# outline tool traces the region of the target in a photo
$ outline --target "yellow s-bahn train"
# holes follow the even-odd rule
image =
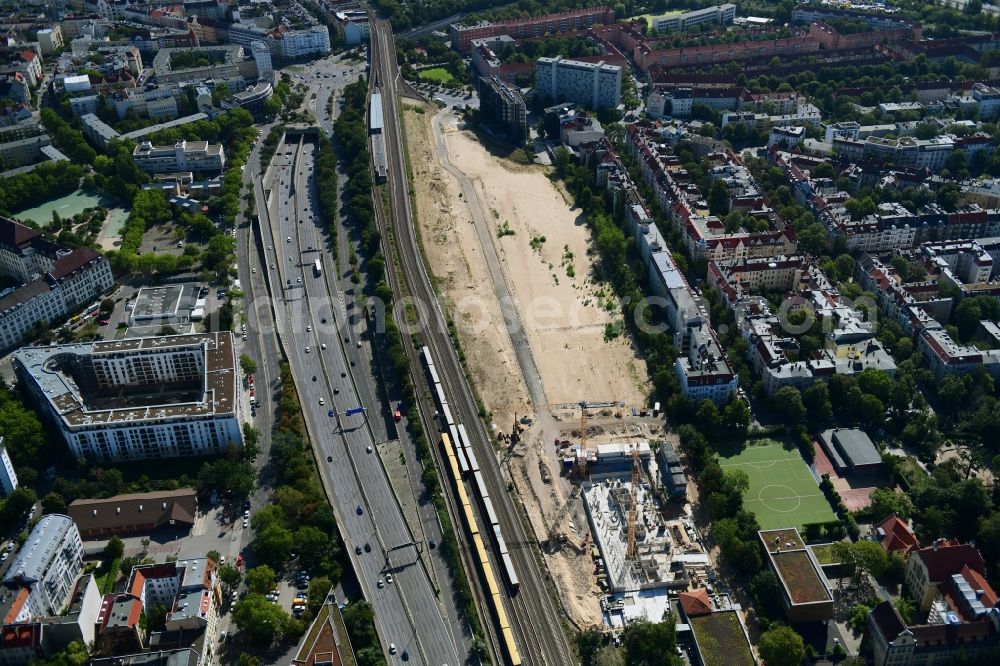
[[[500,630],[508,663],[514,666],[520,666],[522,662],[503,604],[495,575],[482,539],[469,497],[462,482],[459,465],[454,446],[448,433],[441,433],[442,442],[448,461],[449,473],[461,505],[467,529],[472,538],[475,558],[478,560],[482,576],[485,581],[496,623]]]

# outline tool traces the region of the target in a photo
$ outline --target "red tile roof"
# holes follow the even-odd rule
[[[3,620],[4,625],[14,623],[27,600],[30,594],[30,588],[26,586],[20,589]]]
[[[706,588],[699,588],[692,592],[679,593],[679,602],[686,616],[690,617],[704,614],[711,613],[713,609]]]
[[[929,582],[938,583],[947,580],[950,576],[963,571],[966,566],[982,575],[986,572],[983,559],[976,547],[970,544],[962,544],[957,541],[942,540],[931,546],[913,551],[912,555],[921,559],[928,571]]]
[[[901,552],[908,552],[919,545],[917,538],[906,522],[899,518],[896,514],[892,514],[876,527],[876,530],[881,529],[884,535],[879,541],[886,553]]]

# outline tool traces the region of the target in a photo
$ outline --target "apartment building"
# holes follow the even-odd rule
[[[934,269],[949,283],[959,288],[964,288],[966,284],[984,283],[992,278],[997,267],[995,257],[998,253],[997,239],[968,240],[962,239],[949,241],[921,243],[919,253],[925,264]],[[988,249],[992,250],[993,254]]]
[[[160,605],[170,609],[166,619],[166,630],[170,631],[178,629],[205,630],[207,635],[213,636],[215,622],[217,618],[217,606],[213,597],[219,582],[217,576],[217,564],[212,560],[205,557],[181,560],[164,564],[141,565],[134,568],[126,585],[127,594],[137,598],[145,609]]]
[[[338,26],[344,37],[344,43],[348,46],[355,46],[369,41],[370,27],[367,12],[359,8],[357,9],[347,9],[334,13]]]
[[[947,134],[927,139],[919,139],[909,136],[894,138],[885,138],[877,136],[869,136],[864,139],[834,138],[832,145],[842,157],[853,161],[872,160],[904,168],[927,169],[936,172],[944,168],[946,160],[956,148],[955,137]]]
[[[62,48],[64,43],[62,29],[59,23],[55,23],[51,27],[40,29],[37,33],[37,37],[42,56],[51,55]]]
[[[916,24],[909,20],[886,13],[875,11],[857,11],[810,3],[811,4],[797,4],[792,13],[792,20],[796,23],[810,24],[816,21],[845,20],[862,22],[870,28],[876,30],[908,29],[920,27]]]
[[[690,116],[694,105],[703,105],[719,111],[727,111],[737,110],[752,101],[753,97],[747,89],[740,87],[675,87],[653,86],[647,96],[647,112],[651,118],[655,119],[667,116],[685,118]]]
[[[2,492],[4,497],[8,497],[18,485],[18,479],[8,452],[5,445],[3,436],[0,436],[0,492]]]
[[[985,591],[973,587],[964,575],[950,585],[951,591],[934,602],[926,622],[919,624],[907,624],[890,601],[882,601],[870,611],[865,630],[870,640],[871,653],[869,662],[875,666],[923,666],[931,664],[951,664],[963,659],[981,663],[995,663],[1000,656],[1000,611],[992,607],[970,619],[968,613],[958,609],[968,606],[975,600],[981,605],[997,598],[991,589],[988,598]],[[981,590],[984,594],[976,599]]]
[[[683,31],[694,26],[706,23],[716,23],[720,25],[727,25],[732,23],[736,16],[736,5],[727,3],[722,5],[703,8],[685,12],[672,12],[651,18],[652,27],[658,32]]]
[[[114,108],[119,119],[123,119],[130,111],[142,118],[149,118],[157,120],[167,120],[177,118],[179,110],[177,99],[173,91],[165,88],[157,88],[143,91],[129,90],[113,91],[108,97],[109,102]]]
[[[497,76],[479,78],[480,112],[487,123],[506,135],[508,139],[518,144],[526,142],[529,136],[529,129],[526,116],[526,103],[519,90],[515,87],[505,83]]]
[[[264,42],[258,41],[253,41],[250,45],[251,55],[256,65],[258,79],[270,81],[273,73],[273,63],[270,50]]]
[[[671,330],[673,344],[681,353],[674,366],[683,394],[693,401],[708,399],[720,405],[726,403],[738,387],[738,376],[731,368],[712,328],[706,302],[689,284],[677,266],[664,239],[648,211],[645,203],[607,139],[602,139],[598,144],[604,156],[597,170],[598,182],[611,192],[616,205],[621,201],[628,228],[636,240],[638,252],[648,271],[648,281],[654,295],[663,299],[667,323]]]
[[[211,79],[218,81],[226,81],[238,78],[242,75],[241,66],[244,56],[243,45],[232,44],[221,46],[206,46],[198,48],[196,52],[210,60],[209,64],[177,69],[173,69],[174,55],[191,53],[191,48],[162,48],[157,50],[152,62],[152,67],[157,83],[161,85]]]
[[[937,380],[941,381],[946,375],[952,374],[963,375],[982,368],[995,379],[1000,377],[1000,348],[981,350],[978,346],[961,344],[954,340],[937,321],[929,322],[919,333],[917,340],[917,349],[927,361]],[[982,321],[979,328],[994,345],[1000,345],[1000,330],[994,322]]]
[[[803,126],[786,126],[772,127],[769,132],[767,146],[770,149],[775,146],[779,146],[787,148],[792,148],[801,144],[804,140],[806,136],[806,128]]]
[[[192,558],[164,564],[153,564],[134,567],[123,592],[104,596],[96,628],[101,642],[114,644],[117,652],[142,650],[151,644],[158,643],[142,619],[157,607],[167,608],[163,633],[165,637],[180,632],[185,638],[184,645],[191,645],[200,652],[198,661],[206,660],[215,650],[218,641],[217,630],[220,594],[215,562],[207,558]]]
[[[592,109],[606,108],[614,108],[619,105],[621,97],[622,68],[618,66],[608,65],[603,62],[591,63],[563,59],[562,57],[550,58],[543,57],[538,59],[535,66],[536,82],[536,91],[552,100],[562,100],[585,105]]]
[[[736,199],[739,208],[746,210],[754,217],[767,220],[770,228],[766,231],[750,231],[743,229],[727,234],[723,221],[709,212],[704,196],[678,159],[673,154],[670,126],[656,126],[646,123],[637,123],[626,126],[626,149],[636,157],[643,177],[652,189],[657,202],[681,234],[688,253],[692,258],[713,261],[729,261],[747,258],[795,254],[797,247],[794,232],[786,227],[777,215],[764,205],[764,199],[757,194],[760,190],[737,156],[728,152],[713,153],[713,159],[719,166],[726,167],[719,173],[738,174],[740,183]]]
[[[253,23],[245,23],[241,21],[236,21],[228,26],[228,39],[231,44],[236,44],[248,46],[255,41],[260,41],[266,43],[271,46],[270,42],[273,41],[270,36],[268,30],[260,27]]]
[[[44,239],[39,232],[10,219],[0,217],[0,274],[19,284],[0,293],[0,349],[10,349],[20,344],[30,329],[42,322],[55,323],[78,311],[108,290],[114,282],[109,263],[103,256],[88,248],[67,249]]]
[[[989,121],[997,119],[1000,114],[1000,89],[981,83],[975,83],[972,90],[972,96],[978,104],[979,110],[979,119],[983,121]]]
[[[953,663],[961,653],[968,659],[994,661],[1000,656],[1000,610],[996,609],[997,595],[985,578],[985,563],[975,546],[941,538],[926,548],[912,547],[909,552],[905,580],[921,612],[927,612],[927,621],[914,625],[906,624],[889,600],[880,604],[869,613],[867,629],[871,645],[873,663],[877,666],[915,666],[925,664]]]
[[[451,24],[449,28],[452,48],[462,53],[468,53],[472,39],[486,38],[506,34],[516,39],[535,38],[546,35],[585,29],[597,24],[612,25],[615,21],[614,11],[608,6],[600,6],[573,10],[540,16],[493,23],[485,21],[470,25],[460,24]]]
[[[471,45],[472,63],[474,69],[479,76],[489,77],[500,73],[503,65],[494,50],[508,44],[513,44],[514,40],[505,34],[500,36],[473,40]]]
[[[329,53],[331,49],[328,29],[324,24],[306,29],[282,31],[277,34],[278,41],[280,45],[280,54],[283,58],[291,60],[313,55],[324,55]]]
[[[121,135],[113,128],[102,120],[94,112],[85,112],[80,117],[83,135],[97,147],[106,151],[111,141],[119,139]],[[81,106],[81,111],[86,110]]]
[[[875,337],[872,325],[861,312],[846,302],[818,268],[799,257],[776,256],[764,259],[746,259],[734,262],[710,262],[707,284],[717,290],[723,301],[733,312],[739,332],[748,342],[748,354],[751,365],[760,376],[768,395],[772,395],[784,386],[805,388],[817,380],[827,380],[834,375],[852,375],[867,369],[876,369],[894,375],[896,367],[892,358]],[[753,295],[757,291],[787,291],[786,304],[789,313],[802,308],[824,324],[825,347],[810,357],[801,357],[795,329],[788,324],[786,317],[775,314],[770,303],[761,296]]]
[[[134,460],[221,454],[231,446],[242,447],[243,437],[238,413],[241,390],[240,374],[232,332],[224,332],[156,337],[42,347],[26,347],[15,352],[15,371],[43,416],[57,429],[74,456],[100,461]]]
[[[987,209],[975,203],[970,203],[950,213],[935,204],[929,204],[915,214],[897,202],[886,202],[879,205],[876,213],[854,220],[843,205],[851,195],[840,190],[831,179],[813,178],[808,171],[825,160],[777,151],[771,151],[771,162],[781,168],[789,180],[796,199],[812,211],[829,230],[832,236],[843,236],[848,249],[877,254],[912,248],[922,242],[932,239],[943,242],[953,239],[982,239],[1000,236],[1000,209]],[[904,176],[914,171],[886,174],[879,168],[863,169],[854,166],[849,175],[855,182],[867,186],[890,176],[900,182],[905,182]]]
[[[875,295],[876,301],[883,316],[895,321],[910,335],[915,335],[928,326],[937,327],[937,321],[949,321],[954,303],[954,298],[941,296],[939,283],[933,280],[905,283],[895,268],[884,263],[875,256],[863,253],[858,261],[857,281],[865,290]]]
[[[39,520],[14,558],[3,579],[3,624],[20,623],[39,616],[59,615],[65,607],[77,580],[83,569],[83,544],[78,530],[70,517],[58,514],[47,514]]]
[[[153,174],[179,172],[212,173],[221,173],[226,163],[222,144],[210,144],[206,141],[188,141],[182,140],[171,146],[155,146],[148,141],[141,142],[133,151],[133,161],[138,168]]]

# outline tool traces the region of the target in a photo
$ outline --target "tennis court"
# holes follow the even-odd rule
[[[720,451],[720,461],[724,469],[741,469],[749,476],[749,488],[744,498],[744,505],[746,509],[755,513],[762,529],[774,529],[786,527],[797,527],[801,530],[804,524],[836,521],[836,517],[801,455],[794,447],[785,447],[775,440],[764,439],[749,441],[741,450],[728,454]]]

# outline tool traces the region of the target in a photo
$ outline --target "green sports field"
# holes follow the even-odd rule
[[[420,71],[420,78],[442,84],[446,84],[453,80],[452,75],[444,67],[436,67]]]
[[[797,527],[801,530],[804,524],[837,521],[835,515],[799,452],[791,446],[786,447],[774,440],[760,439],[750,441],[738,452],[720,452],[720,462],[725,470],[737,468],[743,470],[749,476],[749,488],[744,498],[744,505],[746,509],[755,513],[762,529],[774,529],[786,527]]]

